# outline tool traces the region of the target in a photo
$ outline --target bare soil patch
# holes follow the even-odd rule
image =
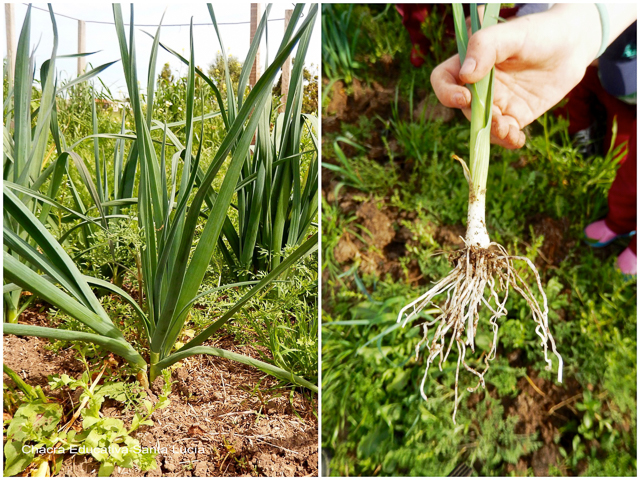
[[[158,469],[141,475],[148,476],[318,476],[318,444],[317,395],[288,388],[279,388],[277,380],[253,368],[222,358],[202,355],[183,360],[172,374],[173,385],[168,408],[153,413],[154,427],[142,427],[134,433],[144,447],[165,448],[157,457]],[[50,394],[47,384],[47,375],[66,373],[76,379],[81,375],[84,366],[74,358],[75,351],[69,350],[54,354],[44,349],[48,341],[40,338],[4,335],[4,362],[29,384],[42,386],[46,394]],[[99,464],[89,456],[66,456],[59,476],[97,476]],[[237,346],[230,335],[212,341],[211,345],[259,358],[258,351],[249,346]],[[103,414],[121,419],[129,426],[134,412],[125,412],[117,402],[109,401],[103,405]],[[112,476],[141,476],[139,471],[117,468]],[[155,382],[148,394],[150,400],[155,401],[159,386]],[[10,382],[5,374],[4,381]]]
[[[536,236],[544,235],[544,242],[539,251],[540,255],[536,262],[537,269],[544,269],[549,266],[558,266],[575,244],[575,240],[567,241],[570,226],[570,222],[568,218],[557,220],[547,216],[541,215],[535,215],[529,220],[529,224],[533,227],[533,231]]]
[[[377,82],[368,85],[354,78],[350,86],[345,85],[341,80],[334,82],[331,86],[331,99],[324,111],[322,122],[325,133],[338,131],[342,122],[355,122],[360,115],[372,118],[379,114],[383,119],[391,116],[391,106],[395,99],[395,82],[384,85]],[[406,102],[402,106],[402,111],[407,109]],[[325,80],[324,88],[329,87],[329,83]]]
[[[405,211],[401,211],[396,208],[382,207],[372,200],[358,201],[347,191],[339,204],[343,211],[354,211],[359,220],[357,230],[358,236],[345,232],[334,249],[333,254],[336,261],[344,266],[345,272],[356,259],[361,260],[359,269],[362,273],[382,276],[389,274],[396,280],[405,279],[405,272],[402,267],[401,260],[405,257],[408,245],[418,245],[409,228],[401,224],[403,220],[415,221],[415,216]],[[409,281],[417,282],[422,279],[419,267],[415,260],[408,264]]]

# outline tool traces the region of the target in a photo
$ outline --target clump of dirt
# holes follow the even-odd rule
[[[529,223],[533,228],[534,235],[538,236],[543,235],[544,241],[539,251],[540,255],[536,260],[536,266],[539,270],[547,268],[549,266],[558,266],[568,253],[575,245],[575,240],[566,240],[569,234],[570,222],[567,217],[557,220],[547,216],[538,214],[529,219]]]
[[[375,202],[368,201],[357,206],[356,214],[360,221],[361,237],[367,240],[366,244],[348,233],[343,234],[334,250],[334,257],[339,264],[349,262],[357,258],[361,259],[360,270],[365,273],[379,274],[389,268],[385,268],[385,257],[382,250],[392,242],[396,235],[392,220],[382,211],[378,209]]]
[[[347,110],[347,102],[348,98],[345,89],[345,85],[341,80],[333,83],[331,90],[331,100],[325,111],[329,115],[335,115],[338,119],[342,118]],[[325,81],[325,85],[329,84]]]
[[[354,261],[359,261],[359,272],[380,276],[390,274],[393,279],[407,281],[417,286],[426,284],[417,260],[413,259],[406,265],[404,261],[409,247],[418,247],[419,243],[411,229],[407,226],[416,221],[417,213],[392,207],[380,207],[375,201],[369,200],[363,202],[360,197],[347,188],[339,199],[339,205],[344,213],[355,213],[359,220],[355,233],[345,231],[334,248],[332,254],[337,263],[342,265],[343,271],[348,271]],[[328,201],[338,201],[329,189],[326,193]],[[325,270],[322,275],[325,286],[329,273]],[[433,232],[437,232],[437,226],[429,225]]]
[[[377,208],[374,202],[367,202],[360,205],[357,211],[357,215],[362,221],[361,226],[371,234],[371,244],[378,248],[382,249],[388,245],[392,241],[396,234],[392,222],[387,215]]]
[[[351,238],[351,236],[347,233],[341,237],[337,245],[334,249],[334,257],[337,262],[341,264],[345,263],[352,260],[358,256],[360,250],[356,244]]]
[[[253,368],[223,358],[201,355],[183,360],[172,372],[173,387],[168,408],[153,413],[154,427],[143,426],[133,434],[144,447],[158,448],[157,469],[141,475],[151,476],[318,476],[317,396],[306,392],[279,387],[277,380]],[[46,375],[66,373],[76,378],[83,372],[83,365],[73,358],[74,351],[68,350],[54,355],[44,349],[47,340],[31,337],[23,338],[10,335],[4,335],[4,361],[29,384],[46,385]],[[88,456],[66,456],[59,476],[97,476],[99,463]],[[212,340],[209,345],[261,359],[259,352],[252,347],[236,345],[231,334]],[[129,426],[134,412],[124,412],[115,401],[108,406],[106,401],[102,413],[120,418]],[[113,476],[140,476],[142,472],[117,467]],[[152,391],[148,391],[149,398],[154,402],[157,398]]]
[[[377,116],[384,118],[390,118],[392,105],[395,100],[395,82],[384,85],[375,81],[370,85],[364,84],[357,79],[353,79],[352,83],[347,87],[341,80],[335,82],[331,85],[330,102],[324,110],[322,119],[323,133],[327,133],[339,131],[343,122],[355,123],[361,115],[371,119]],[[408,108],[406,101],[399,101],[398,107],[401,113],[406,115]],[[328,82],[325,78],[324,87],[329,87]]]
[[[415,108],[413,114],[414,119],[419,120],[424,119],[430,121],[435,120],[439,120],[445,123],[447,123],[453,120],[455,116],[455,110],[451,108],[446,107],[430,95],[425,95]]]
[[[435,236],[435,240],[441,245],[457,249],[465,247],[463,239],[466,234],[466,227],[460,224],[455,225],[442,225],[438,227]]]
[[[354,112],[357,116],[363,115],[369,118],[379,115],[383,118],[388,118],[391,114],[391,105],[395,100],[395,84],[384,86],[374,80],[370,86],[362,84],[358,79],[354,79],[352,84],[353,90],[353,99],[354,103],[349,109],[350,112]]]
[[[345,232],[334,249],[333,254],[336,261],[341,264],[346,264],[360,258],[360,271],[367,274],[384,275],[388,273],[395,279],[403,278],[404,272],[401,266],[400,259],[405,255],[407,243],[413,242],[413,237],[409,229],[404,226],[399,226],[400,221],[408,217],[407,212],[400,212],[395,209],[379,209],[376,203],[371,200],[363,203],[350,205],[347,208],[354,208],[359,221],[359,236],[367,241],[364,242],[348,232]],[[414,260],[409,266],[411,277],[416,279],[420,277],[420,272],[417,264]],[[345,202],[355,202],[350,197]]]
[[[549,476],[549,467],[553,465],[563,469],[562,457],[559,450],[560,445],[554,443],[554,438],[560,435],[559,429],[564,426],[573,418],[579,416],[579,412],[574,408],[575,403],[582,398],[582,388],[575,378],[570,377],[566,379],[563,385],[537,377],[532,370],[528,368],[528,375],[519,379],[517,386],[519,393],[515,400],[504,396],[505,411],[507,415],[516,415],[520,418],[515,430],[517,434],[531,435],[538,432],[538,438],[544,445],[525,460],[533,469],[536,476]],[[571,448],[568,444],[563,448]]]

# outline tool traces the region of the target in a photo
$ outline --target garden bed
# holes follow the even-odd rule
[[[173,386],[169,406],[152,414],[153,426],[143,426],[133,435],[145,447],[165,448],[167,453],[160,453],[157,458],[158,468],[143,474],[153,476],[318,476],[317,395],[288,388],[278,388],[276,380],[250,367],[222,358],[199,355],[184,360],[172,373]],[[54,353],[47,349],[48,341],[40,338],[4,335],[4,362],[30,385],[40,385],[48,395],[47,376],[66,374],[76,379],[84,370],[83,364],[75,358],[75,349],[65,349]],[[59,476],[97,476],[99,463],[87,455],[66,455]],[[262,358],[251,346],[234,344],[233,337],[223,334],[209,345],[255,357]],[[134,411],[123,411],[122,404],[108,399],[101,412],[106,416],[120,419],[130,426]],[[117,467],[112,476],[140,476],[139,471]],[[36,310],[25,312],[29,322],[36,324],[46,316]],[[155,401],[159,386],[154,384],[148,394],[150,400]],[[60,403],[68,399],[56,398]],[[11,384],[5,374],[4,381]]]

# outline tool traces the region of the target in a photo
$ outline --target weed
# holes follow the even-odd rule
[[[4,476],[13,476],[27,470],[57,474],[62,466],[62,460],[66,454],[90,455],[100,463],[99,476],[109,476],[117,465],[126,468],[138,467],[142,472],[157,468],[154,451],[142,448],[138,440],[130,435],[143,425],[154,425],[150,418],[154,411],[168,407],[171,384],[168,375],[165,375],[165,386],[155,405],[145,398],[146,394],[140,389],[134,390],[128,383],[107,381],[99,383],[106,370],[108,363],[100,370],[86,369],[80,379],[74,379],[65,374],[50,377],[49,386],[51,393],[59,396],[64,392],[80,390],[79,404],[67,411],[62,404],[43,397],[33,398],[26,389],[25,394],[7,427],[6,434]],[[107,397],[131,407],[135,404],[138,410],[134,415],[130,427],[126,428],[122,420],[103,416],[99,410]],[[82,416],[81,426],[75,423]],[[70,417],[69,421],[62,426],[63,420]],[[84,355],[80,351],[82,360],[87,364]]]

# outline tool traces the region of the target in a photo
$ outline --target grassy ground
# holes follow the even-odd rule
[[[323,445],[332,475],[446,475],[462,461],[480,475],[636,475],[636,283],[615,270],[615,257],[625,246],[623,241],[595,251],[582,242],[582,228],[606,213],[606,194],[617,169],[612,153],[584,159],[572,146],[564,122],[548,114],[529,128],[526,147],[515,152],[493,147],[487,190],[487,226],[492,239],[504,245],[511,254],[525,255],[537,264],[549,303],[549,324],[565,364],[563,385],[556,382],[555,373],[545,371],[542,351],[525,301],[512,295],[507,304],[508,316],[500,322],[498,353],[486,377],[487,389],[468,394],[464,388],[476,385],[468,372],[461,372],[460,389],[463,393],[455,426],[451,420],[456,357],[452,355],[440,371],[432,367],[425,387],[429,400],[423,401],[418,391],[425,364],[421,353],[416,360],[414,349],[422,335],[417,323],[402,330],[394,323],[400,308],[449,271],[448,254],[460,247],[465,228],[468,188],[459,164],[451,160],[451,153],[468,156],[468,123],[461,114],[438,106],[428,80],[432,67],[455,49],[443,23],[430,16],[424,30],[433,41],[432,53],[420,69],[409,63],[410,41],[394,8],[355,6],[346,32],[360,31],[356,45],[347,38],[356,67],[323,72],[323,173],[323,386]],[[491,339],[486,317],[481,317],[474,366]],[[536,280],[522,265],[519,273],[532,285]],[[337,16],[348,10],[343,6],[334,7]]]

